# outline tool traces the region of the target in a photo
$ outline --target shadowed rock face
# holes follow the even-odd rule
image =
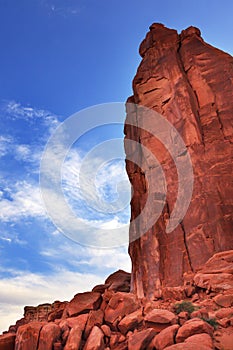
[[[127,125],[129,118],[137,118],[137,109],[128,108],[125,130],[126,138],[134,140],[151,150],[162,166],[166,177],[167,189],[166,205],[159,219],[147,232],[138,239],[130,243],[129,250],[132,262],[132,272],[131,289],[140,297],[153,298],[160,295],[163,287],[183,285],[185,273],[195,273],[214,253],[233,249],[232,221],[233,187],[232,175],[233,153],[232,147],[233,109],[233,59],[230,55],[215,48],[203,41],[199,29],[190,26],[179,35],[175,30],[169,29],[160,24],[153,24],[140,46],[141,62],[133,82],[133,95],[128,101],[154,110],[162,115],[175,126],[187,146],[192,161],[194,176],[194,183],[192,199],[188,210],[182,221],[173,232],[167,234],[165,229],[166,223],[173,209],[177,193],[177,175],[174,162],[152,134],[147,133],[143,130]],[[130,237],[140,234],[140,230],[147,218],[142,215],[137,225],[133,222],[145,205],[148,193],[148,186],[155,187],[155,202],[150,205],[151,212],[146,216],[152,216],[156,206],[156,190],[159,186],[159,180],[156,176],[156,166],[147,166],[145,160],[139,157],[139,163],[143,164],[143,169],[126,160],[126,167],[134,192],[131,204],[131,218]],[[126,144],[126,156],[133,153],[133,146]],[[155,130],[157,125],[151,125],[151,130]],[[145,182],[146,177],[150,179],[150,183]]]

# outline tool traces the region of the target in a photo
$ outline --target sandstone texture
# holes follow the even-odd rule
[[[6,334],[0,335],[0,350],[14,350],[15,344],[15,339],[16,335],[13,333],[10,333]]]
[[[233,167],[232,131],[233,123],[233,59],[230,55],[211,46],[203,40],[199,29],[190,27],[178,34],[176,30],[170,29],[161,24],[153,24],[139,48],[142,59],[133,82],[133,96],[128,99],[128,103],[137,104],[127,106],[127,117],[125,127],[126,141],[125,145],[126,155],[129,159],[137,151],[137,165],[128,160],[126,164],[128,175],[133,188],[133,197],[131,202],[130,253],[133,268],[131,290],[141,298],[145,297],[149,299],[160,297],[165,287],[181,286],[185,281],[184,274],[196,273],[214,254],[233,249],[233,183],[232,179]],[[175,127],[187,147],[192,163],[194,178],[192,199],[186,214],[178,226],[170,233],[166,233],[166,226],[175,205],[178,186],[178,177],[174,161],[179,161],[182,168],[182,157],[186,156],[178,151],[174,158],[157,138],[160,125],[153,122],[153,118],[140,112],[141,105],[160,114]],[[145,153],[145,147],[156,157],[164,172],[166,178],[167,192],[164,208],[158,220],[144,233],[144,228],[163,198],[163,186],[158,169],[158,164]],[[229,283],[232,287],[232,270],[226,271],[222,263],[215,271],[209,287],[215,289],[215,278],[219,279],[224,272],[223,280],[230,279]],[[134,220],[146,206],[149,191],[153,192],[148,209],[141,215],[139,221]],[[172,142],[174,151],[176,149],[176,139],[169,130],[164,138]],[[190,178],[184,175],[184,182],[191,185]],[[137,148],[126,140],[132,140],[137,142]],[[203,270],[202,275],[211,273]],[[186,198],[184,192],[180,199]],[[198,286],[201,279],[196,278]],[[140,125],[140,129],[131,125]],[[208,284],[205,276],[204,284]]]
[[[168,327],[163,330],[153,338],[152,346],[158,350],[162,350],[167,347],[174,344],[175,338],[176,333],[179,328],[179,325],[175,325]]]
[[[73,317],[86,312],[86,311],[95,310],[100,306],[101,302],[101,294],[96,292],[86,292],[84,293],[80,293],[74,296],[74,298],[67,305],[64,311],[64,314]]]

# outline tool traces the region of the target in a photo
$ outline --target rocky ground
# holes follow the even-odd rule
[[[0,350],[75,350],[79,349],[90,350],[107,350],[111,349],[122,350],[163,350],[189,349],[208,350],[212,349],[221,350],[233,350],[233,250],[221,253],[215,254],[203,267],[200,271],[193,276],[186,276],[184,286],[175,288],[167,287],[163,289],[162,296],[156,300],[138,299],[135,294],[130,293],[130,274],[120,270],[109,276],[104,284],[94,287],[92,291],[78,294],[69,302],[58,302],[31,307],[25,307],[24,318],[16,322],[15,326],[10,326],[9,331],[0,336]]]

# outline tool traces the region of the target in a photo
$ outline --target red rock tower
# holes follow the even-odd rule
[[[191,157],[194,175],[194,183],[191,203],[184,218],[172,233],[166,233],[165,224],[172,210],[177,192],[177,176],[174,164],[157,140],[150,134],[126,124],[125,130],[126,138],[135,140],[155,154],[164,170],[168,189],[165,206],[159,219],[145,234],[130,243],[129,250],[132,262],[132,290],[140,297],[154,298],[165,287],[183,285],[184,274],[195,272],[216,252],[233,249],[233,183],[232,179],[233,169],[232,131],[233,125],[233,58],[228,54],[219,50],[204,42],[199,29],[191,27],[179,33],[160,24],[153,24],[140,46],[141,62],[133,82],[133,95],[128,101],[154,110],[162,115],[173,124],[183,139]],[[149,166],[142,172],[141,167],[126,161],[126,167],[134,192],[131,204],[131,221],[142,211],[147,198],[148,186],[145,182],[145,174],[155,182],[157,177],[153,177],[153,167]],[[130,229],[131,241],[135,235],[140,234],[140,224],[135,226],[132,221]],[[132,154],[133,150],[128,144],[126,148],[126,155]],[[128,110],[128,119],[133,112],[137,119],[137,111]],[[152,216],[154,209],[153,203],[150,208]],[[141,222],[146,219],[142,215]],[[152,129],[157,127],[151,124]]]

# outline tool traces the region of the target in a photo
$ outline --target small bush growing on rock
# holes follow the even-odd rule
[[[214,318],[202,318],[202,320],[206,322],[210,325],[216,330],[218,326],[218,323],[216,319]]]
[[[188,312],[189,315],[194,311],[197,309],[195,307],[191,302],[187,301],[183,301],[179,303],[176,303],[174,306],[175,313],[178,314],[181,312]]]

